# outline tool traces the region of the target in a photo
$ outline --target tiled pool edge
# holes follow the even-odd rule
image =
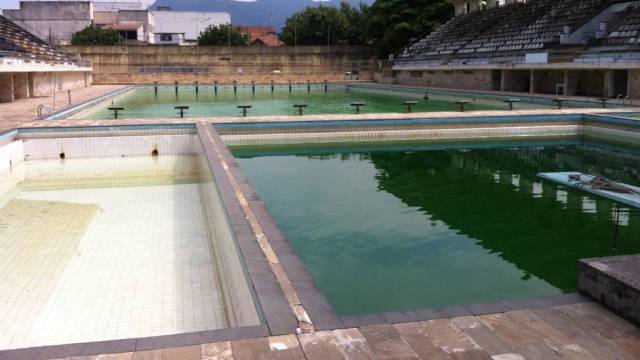
[[[234,189],[226,174],[222,164],[216,159],[221,149],[211,138],[215,135],[210,133],[208,125],[197,123],[197,131],[203,146],[205,154],[225,207],[243,259],[245,263],[251,281],[258,298],[259,305],[262,309],[270,334],[277,335],[295,333],[298,324],[280,286],[271,270],[266,256],[256,241],[256,237],[237,197]]]
[[[234,158],[215,129],[211,126],[200,124],[199,130],[207,131],[213,140],[215,148],[224,159],[241,192],[247,200],[248,205],[255,215],[256,219],[261,227],[285,272],[291,285],[297,294],[312,323],[316,330],[325,330],[341,328],[345,326],[327,300],[324,294],[315,284],[310,275],[269,212],[236,162]],[[247,263],[251,273],[251,264]],[[255,239],[258,234],[253,234]],[[214,175],[218,176],[214,170]],[[235,193],[231,195],[235,197]]]
[[[361,315],[346,315],[340,317],[346,328],[357,328],[365,326],[405,323],[468,316],[476,316],[499,313],[505,313],[510,311],[527,310],[566,305],[586,303],[591,303],[593,301],[578,293],[558,295],[525,299],[504,301],[493,303],[486,303],[454,305],[437,308],[425,308],[367,314]]]

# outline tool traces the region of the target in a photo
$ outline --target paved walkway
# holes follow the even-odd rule
[[[640,329],[630,324],[594,303],[579,304],[477,316],[471,316],[392,325],[377,325],[358,328],[234,341],[148,351],[79,358],[85,360],[112,359],[123,360],[168,359],[193,360],[197,359],[222,360],[320,359],[324,360],[345,359],[430,359],[444,360],[467,359],[509,360],[538,359],[575,359],[594,360],[613,359],[628,360],[640,358]]]
[[[67,92],[56,94],[55,107],[54,106],[53,96],[24,99],[18,100],[12,103],[4,103],[0,104],[0,132],[6,130],[12,129],[33,121],[36,117],[37,105],[44,104],[55,110],[59,110],[68,107],[68,96]],[[94,85],[87,87],[74,90],[71,91],[72,106],[74,106],[91,99],[124,87],[121,85]]]
[[[324,115],[286,116],[227,117],[191,118],[153,118],[106,120],[78,120],[70,119],[58,120],[44,123],[40,121],[19,121],[20,125],[24,127],[38,127],[101,126],[159,124],[180,124],[209,123],[219,124],[226,123],[261,123],[284,122],[368,120],[391,120],[414,119],[432,119],[472,117],[521,116],[544,115],[599,114],[614,114],[621,117],[620,113],[637,113],[639,109],[631,108],[608,109],[594,108],[586,108],[584,109],[545,109],[502,111],[495,110],[479,111],[457,112],[398,113],[374,113],[354,114]],[[3,108],[0,104],[0,112]]]

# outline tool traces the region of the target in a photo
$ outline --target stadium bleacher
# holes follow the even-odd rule
[[[59,52],[42,40],[1,15],[0,17],[0,56],[19,56],[24,59],[30,59],[36,61],[54,63],[74,63],[71,59]]]
[[[640,19],[640,2],[635,2],[626,8],[627,9],[619,14],[616,18],[609,22],[609,27],[611,30],[608,35],[607,44],[612,45],[624,45],[639,44]]]
[[[462,58],[467,59],[490,57],[506,57],[558,47],[563,34],[567,35],[580,28],[612,5],[627,2],[631,4],[640,3],[620,0],[530,0],[525,2],[518,2],[457,16],[429,34],[406,47],[397,57],[396,62],[400,67],[404,63],[417,62],[424,63],[440,61],[455,61]],[[640,22],[640,6],[631,5],[624,12],[617,14],[608,23],[610,31],[606,40],[607,44],[639,44]]]

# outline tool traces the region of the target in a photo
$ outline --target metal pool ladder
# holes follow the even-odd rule
[[[53,112],[50,106],[45,104],[39,104],[36,111],[38,117],[42,117],[43,115],[43,113],[46,109],[47,115],[48,116],[54,115],[53,114]]]

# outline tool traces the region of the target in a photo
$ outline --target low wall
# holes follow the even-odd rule
[[[145,84],[152,83],[156,81],[160,83],[171,84],[177,81],[180,83],[213,83],[217,81],[221,83],[230,83],[237,81],[240,83],[249,83],[253,81],[260,83],[267,83],[273,81],[277,83],[285,83],[290,80],[296,82],[303,82],[310,81],[314,82],[331,81],[344,81],[345,78],[342,72],[312,73],[314,72],[288,72],[276,74],[221,74],[217,73],[209,74],[195,74],[151,73],[147,74],[133,73],[99,73],[93,75],[94,83],[107,85],[130,84]],[[365,73],[364,80],[372,80],[372,78]]]
[[[92,84],[92,74],[89,72],[38,72],[36,73],[30,73],[30,92],[32,97],[51,96],[55,85],[56,92],[59,92],[76,89],[88,86]]]
[[[407,85],[423,86],[445,88],[452,88],[470,90],[492,90],[492,74],[491,70],[425,70],[421,71],[397,71],[396,82],[400,84]]]
[[[57,93],[63,92],[88,86],[92,84],[92,74],[89,72],[15,72],[13,73],[4,73],[0,74],[0,103],[13,102],[16,100],[37,97],[53,96],[54,86]]]
[[[631,255],[627,256],[617,256],[594,259],[584,259],[579,262],[579,291],[599,303],[606,308],[634,324],[640,327],[640,282],[638,278],[640,271],[638,264],[640,260],[640,255]]]
[[[70,46],[61,48],[64,52],[74,57],[92,61],[94,72],[94,82],[100,84],[112,84],[151,83],[155,81],[164,83],[181,82],[212,82],[289,81],[302,81],[345,80],[345,72],[357,73],[360,80],[373,80],[373,75],[379,66],[372,47],[346,47],[342,46],[328,47],[319,46],[279,47],[193,47],[132,45],[130,46],[88,46],[80,47]]]

